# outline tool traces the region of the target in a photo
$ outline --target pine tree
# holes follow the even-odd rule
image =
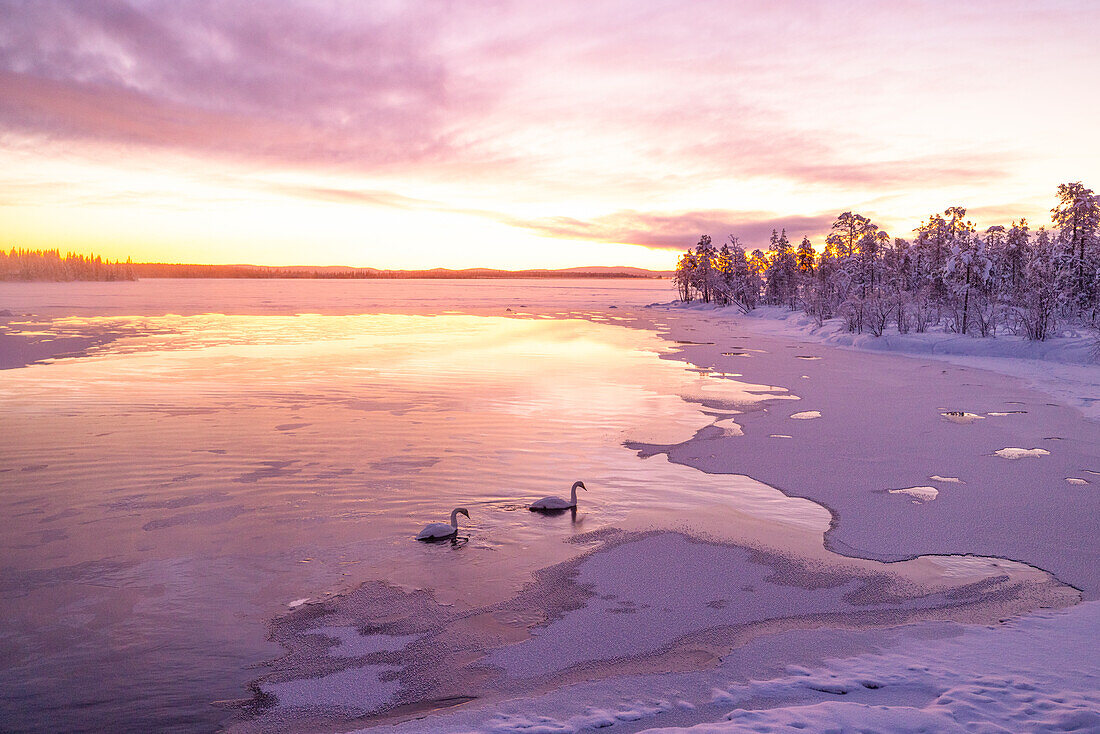
[[[1058,204],[1052,211],[1052,223],[1060,229],[1057,238],[1059,260],[1062,264],[1062,277],[1070,306],[1077,315],[1083,315],[1092,322],[1097,318],[1099,289],[1097,280],[1100,275],[1100,252],[1098,246],[1098,228],[1100,224],[1100,198],[1079,182],[1059,185],[1057,190]]]

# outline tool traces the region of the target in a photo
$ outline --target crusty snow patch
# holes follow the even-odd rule
[[[1017,459],[1031,457],[1039,457],[1049,455],[1050,452],[1041,448],[1026,449],[1022,448],[1009,447],[995,451],[995,455],[1008,459]]]
[[[822,414],[818,411],[814,410],[812,411],[804,411],[795,413],[790,416],[793,419],[806,420],[820,418]]]
[[[984,420],[985,416],[979,415],[974,413],[961,411],[947,411],[940,414],[947,420],[955,423],[964,424],[970,424],[977,420]]]
[[[729,418],[714,421],[714,426],[723,430],[723,435],[731,437],[739,437],[744,435],[742,427],[734,420]]]
[[[892,494],[904,494],[915,498],[923,502],[931,501],[935,500],[939,493],[936,488],[928,486],[917,486],[908,488],[892,489],[887,491]]]
[[[639,676],[620,686],[609,680],[588,683],[530,698],[518,698],[480,708],[452,709],[426,720],[404,722],[393,727],[394,734],[410,734],[430,729],[445,734],[475,731],[560,734],[588,731],[637,720],[642,726],[624,730],[648,734],[738,734],[742,732],[1009,732],[1100,731],[1100,673],[1095,660],[1095,632],[1100,622],[1100,603],[1089,602],[1061,612],[1040,612],[1007,624],[962,628],[958,634],[929,638],[919,634],[879,652],[831,658],[814,666],[788,665],[780,674],[738,681],[733,668],[724,681],[721,673]]]

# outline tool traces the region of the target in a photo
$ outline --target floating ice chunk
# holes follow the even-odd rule
[[[307,598],[302,598],[291,601],[286,605],[290,608],[295,608],[300,606],[306,603],[310,600],[308,596]]]
[[[792,436],[784,434],[770,434],[769,437],[774,438],[790,439]]]
[[[1064,480],[1068,483],[1074,485],[1086,485],[1090,483],[1086,480],[1081,478],[1073,477],[1068,477]]]
[[[960,424],[969,424],[979,420],[985,419],[986,417],[975,413],[960,411],[945,411],[940,414],[949,421]]]
[[[793,419],[806,420],[820,418],[822,414],[818,411],[804,411],[795,413],[790,416]]]
[[[1026,449],[1022,448],[1009,447],[993,452],[998,456],[1008,459],[1017,459],[1029,457],[1038,457],[1047,455],[1051,452],[1041,448]]]
[[[725,436],[743,436],[744,434],[741,426],[732,419],[727,418],[721,420],[715,421],[713,425],[718,428],[722,429]]]
[[[932,501],[935,500],[939,492],[936,488],[928,486],[918,486],[909,488],[891,489],[887,491],[892,494],[904,494],[913,497],[922,502]]]
[[[934,481],[942,482],[955,483],[965,483],[960,478],[956,477],[946,477],[938,475],[931,475],[929,478]]]

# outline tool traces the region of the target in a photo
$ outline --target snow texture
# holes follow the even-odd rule
[[[1100,419],[1100,369],[1094,360],[1094,339],[1087,334],[1073,332],[1043,341],[1032,341],[1022,337],[1000,335],[995,338],[980,338],[936,331],[921,333],[873,335],[849,333],[839,319],[829,320],[819,327],[811,316],[781,307],[759,307],[745,317],[732,307],[717,309],[707,306],[694,306],[698,310],[715,311],[751,324],[754,332],[853,349],[896,353],[935,359],[1020,377],[1032,387],[1064,400],[1092,419]]]
[[[1100,602],[1089,602],[1061,612],[1041,612],[1010,623],[986,627],[959,628],[954,634],[923,634],[917,626],[876,652],[826,659],[816,665],[788,665],[776,675],[721,682],[721,675],[736,675],[732,657],[713,673],[635,677],[621,685],[606,681],[578,685],[539,696],[435,716],[431,729],[443,733],[478,731],[568,734],[635,721],[645,722],[626,731],[654,734],[739,734],[743,732],[1014,732],[1100,732],[1100,668],[1095,655],[1095,632],[1100,626]],[[394,734],[423,731],[424,721],[393,726]]]
[[[939,493],[936,488],[928,486],[917,486],[908,488],[892,489],[887,491],[893,494],[904,494],[913,497],[922,502],[935,500]]]
[[[1008,447],[994,452],[997,456],[1007,459],[1036,458],[1048,455],[1051,452],[1041,448],[1023,449],[1025,448]]]

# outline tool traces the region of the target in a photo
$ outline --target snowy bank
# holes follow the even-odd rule
[[[736,318],[755,333],[852,349],[902,354],[937,359],[969,367],[989,370],[1023,379],[1031,386],[1067,402],[1093,420],[1100,420],[1100,364],[1096,360],[1096,337],[1082,330],[1068,330],[1053,338],[1040,342],[1009,334],[986,338],[949,333],[936,329],[921,333],[900,334],[890,330],[879,338],[869,333],[859,334],[849,332],[841,319],[830,319],[819,325],[812,316],[783,307],[763,306],[743,315],[736,307],[718,307],[707,304],[686,305],[675,302],[659,305],[679,310],[694,310]]]
[[[730,656],[717,670],[700,673],[672,673],[584,683],[538,695],[438,714],[430,720],[431,731],[567,734],[597,730],[654,734],[729,734],[745,732],[1100,732],[1100,671],[1093,653],[1095,633],[1100,624],[1100,603],[1093,602],[1058,612],[1042,612],[999,626],[966,628],[948,624],[914,625],[871,641],[869,633],[856,633],[848,643],[870,646],[865,653],[825,656],[816,664],[780,666],[773,674],[760,667],[750,677],[741,676],[742,657]],[[781,635],[752,652],[757,659],[799,646],[827,645],[822,631],[788,634],[787,645],[775,644]],[[425,720],[411,720],[386,729],[394,734],[425,731]]]

